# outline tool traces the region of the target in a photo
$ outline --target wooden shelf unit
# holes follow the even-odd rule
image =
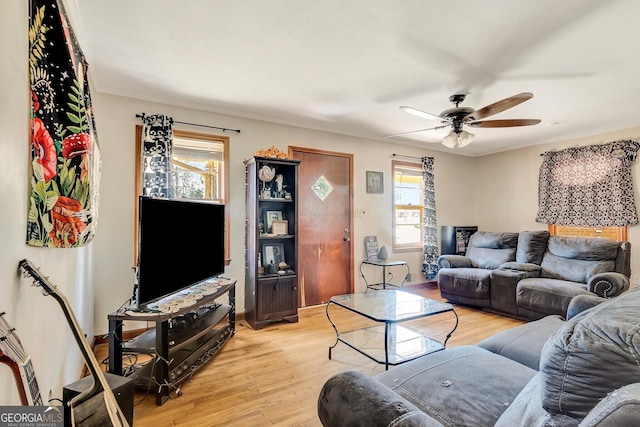
[[[254,157],[245,161],[246,173],[246,242],[245,285],[245,319],[255,329],[260,329],[272,322],[282,321],[297,322],[298,318],[298,198],[297,186],[299,161],[295,160],[260,157]],[[269,253],[264,247],[276,248],[281,251],[286,268],[273,264],[274,271],[269,271],[266,257]],[[287,234],[274,235],[269,224],[273,216],[280,216],[282,220],[287,221]],[[265,169],[274,173],[274,179],[266,182],[260,178]],[[278,175],[282,175],[282,190],[278,190],[277,181]]]

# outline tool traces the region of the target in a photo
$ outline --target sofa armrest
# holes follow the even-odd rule
[[[472,267],[471,261],[468,257],[460,255],[451,255],[445,254],[447,255],[440,255],[438,259],[438,264],[439,268],[468,268]]]
[[[541,266],[537,264],[531,263],[511,262],[507,262],[500,265],[499,269],[504,270],[511,270],[524,272],[529,273],[536,273],[531,275],[528,274],[527,277],[538,277],[541,270]]]
[[[580,313],[597,305],[607,300],[605,298],[595,295],[588,295],[578,295],[572,298],[568,306],[566,316],[567,321]]]
[[[442,427],[442,424],[430,417],[408,401],[380,382],[360,372],[354,371],[346,371],[333,376],[323,385],[318,400],[318,414],[323,426],[328,427],[350,426],[355,427],[381,427],[398,426],[415,427],[419,426],[430,427]]]
[[[589,426],[610,427],[627,426],[636,425],[640,416],[640,384],[634,383],[622,387],[610,393],[595,406],[580,423],[579,426]]]
[[[596,294],[601,297],[608,298],[617,296],[629,289],[630,285],[629,278],[621,273],[613,272],[605,272],[596,274],[589,278],[587,285],[587,290]]]

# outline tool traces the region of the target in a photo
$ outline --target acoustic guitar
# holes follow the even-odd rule
[[[112,427],[129,427],[127,419],[119,406],[111,389],[87,341],[65,296],[45,277],[39,271],[30,260],[24,259],[18,264],[24,273],[34,280],[34,285],[42,287],[44,294],[52,296],[60,305],[93,378],[93,386],[75,397],[68,402],[71,412],[71,425],[82,427]]]
[[[11,368],[18,388],[21,404],[25,406],[39,406],[43,404],[33,368],[30,355],[27,354],[22,345],[20,340],[15,331],[8,323],[4,317],[6,313],[2,312],[0,315],[0,363],[4,363]]]

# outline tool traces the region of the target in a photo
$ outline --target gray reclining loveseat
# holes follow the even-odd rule
[[[454,255],[441,255],[438,260],[439,267],[438,284],[442,296],[451,302],[481,307],[528,320],[535,320],[551,314],[564,315],[572,298],[578,295],[596,295],[607,298],[619,295],[630,287],[630,242],[618,242],[612,239],[591,237],[550,236],[547,231],[539,230],[516,233],[477,232],[471,236],[466,256]]]
[[[561,316],[548,316],[501,333],[474,346],[453,347],[416,359],[372,377],[352,370],[332,376],[324,385],[318,399],[318,416],[325,427],[349,426],[354,427],[458,426],[539,427],[547,426],[612,427],[639,425],[640,415],[640,286],[581,312],[570,309],[570,314],[578,313],[565,322]],[[594,296],[578,296],[571,305],[582,299],[599,299]]]

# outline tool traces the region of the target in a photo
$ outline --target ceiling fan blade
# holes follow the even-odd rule
[[[477,121],[466,123],[465,124],[471,127],[494,128],[510,127],[525,126],[536,125],[542,121],[538,119],[502,119],[504,120],[499,120]]]
[[[390,135],[385,136],[385,138],[388,138],[400,136],[410,134],[417,133],[425,131],[436,130],[451,126],[448,124],[444,124],[446,125],[442,125],[434,127],[422,129],[411,131]]]
[[[479,120],[496,114],[520,104],[532,98],[533,94],[529,92],[522,92],[522,93],[503,99],[479,109],[465,117],[465,120]]]
[[[400,109],[411,114],[430,120],[447,121],[448,121],[448,119],[440,117],[440,116],[430,113],[419,110],[411,107],[405,106],[401,106]]]

